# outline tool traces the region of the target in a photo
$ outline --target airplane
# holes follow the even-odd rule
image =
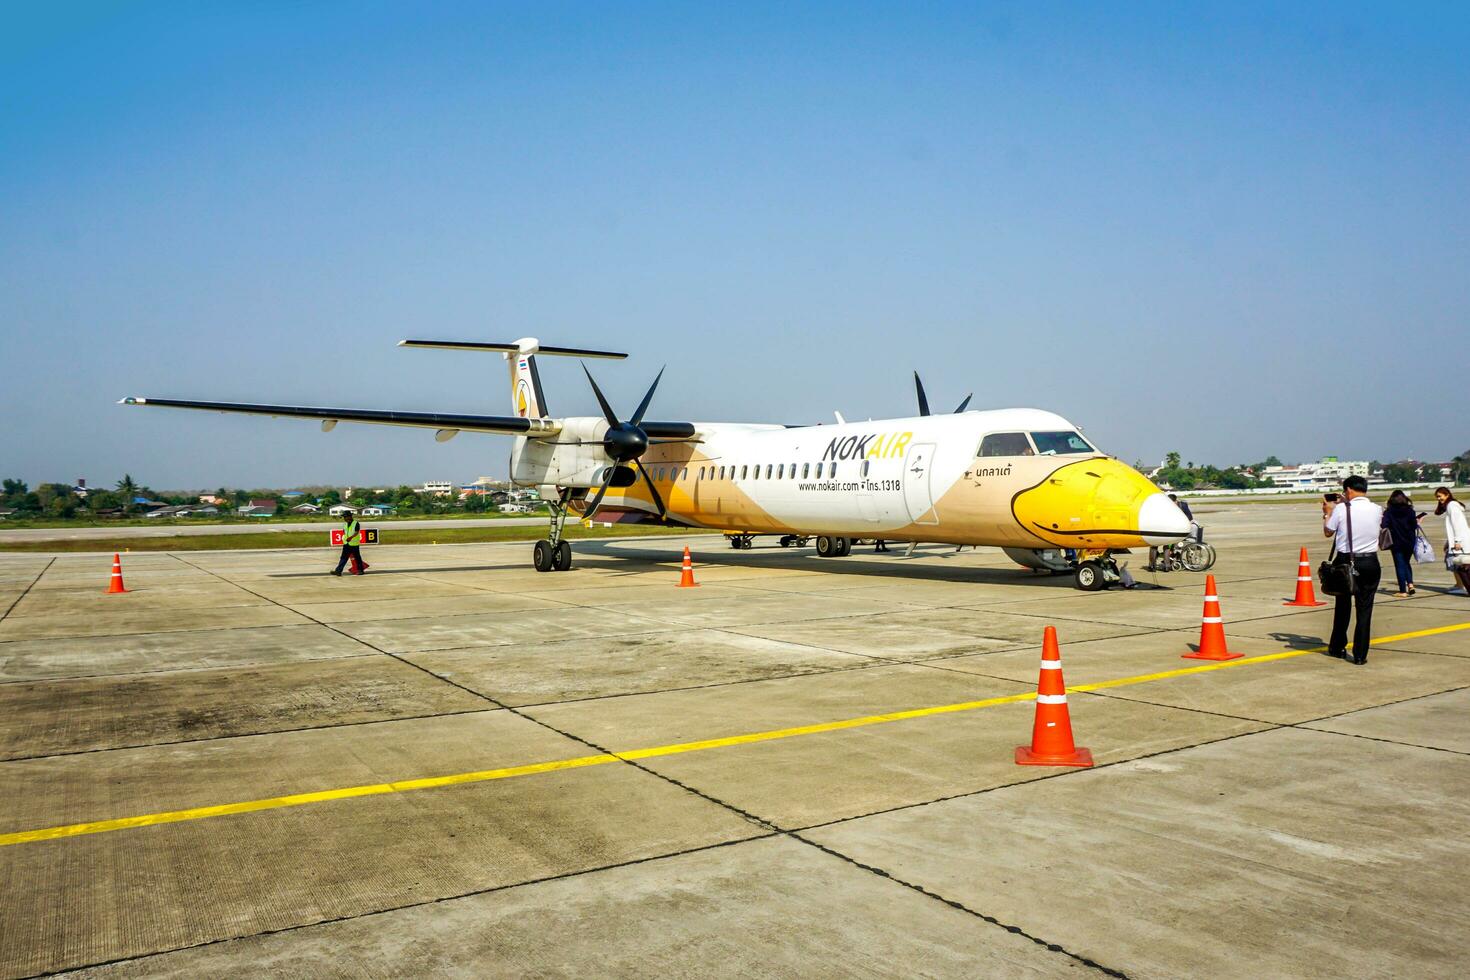
[[[1022,567],[1072,575],[1077,588],[1095,592],[1121,580],[1116,555],[1132,548],[1174,544],[1189,535],[1191,523],[1167,495],[1135,469],[1095,448],[1073,423],[1052,412],[1027,407],[968,411],[969,396],[953,414],[932,414],[921,380],[914,374],[920,414],[911,417],[811,425],[658,421],[645,419],[663,370],[631,414],[619,417],[583,363],[601,417],[551,417],[535,360],[540,355],[624,360],[626,353],[543,345],[533,337],[510,343],[403,340],[399,347],[499,353],[508,364],[513,416],[465,415],[128,397],[121,404],[320,420],[324,433],[345,422],[428,428],[441,443],[465,432],[512,435],[509,475],[515,485],[538,488],[550,509],[548,534],[534,545],[532,559],[537,572],[566,571],[573,560],[563,529],[569,515],[586,522],[651,523],[726,531],[742,536],[771,533],[814,539],[819,558],[846,556],[854,539],[999,547]]]

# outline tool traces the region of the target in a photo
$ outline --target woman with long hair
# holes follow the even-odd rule
[[[1467,522],[1465,508],[1448,487],[1440,487],[1435,490],[1437,506],[1434,514],[1444,517],[1446,538],[1445,551],[1446,563],[1459,583],[1458,587],[1450,590],[1450,594],[1465,595],[1470,594],[1470,542],[1470,522]]]
[[[1381,521],[1381,527],[1389,530],[1391,543],[1389,549],[1393,559],[1397,578],[1398,590],[1394,595],[1398,597],[1412,596],[1416,593],[1413,579],[1412,560],[1420,515],[1415,513],[1411,500],[1403,490],[1394,490],[1388,499]]]

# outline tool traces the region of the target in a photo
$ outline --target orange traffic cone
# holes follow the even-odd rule
[[[1228,652],[1222,621],[1216,585],[1213,575],[1207,575],[1199,648],[1194,652],[1183,654],[1183,658],[1217,661],[1232,660],[1245,656],[1239,653]]]
[[[685,546],[683,554],[681,579],[678,585],[679,588],[697,587],[698,583],[694,579],[691,556],[688,546]]]
[[[1323,606],[1327,603],[1316,600],[1307,547],[1301,547],[1295,596],[1292,601],[1283,602],[1284,606],[1311,607]]]
[[[126,593],[128,591],[124,585],[119,555],[115,552],[113,563],[109,587],[106,591],[107,594]]]
[[[1015,762],[1020,765],[1091,767],[1094,763],[1089,749],[1075,746],[1070,722],[1056,631],[1054,627],[1046,626],[1045,631],[1032,740],[1031,745],[1015,747]]]

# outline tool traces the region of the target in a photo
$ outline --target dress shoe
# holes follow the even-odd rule
[[[1323,652],[1323,655],[1338,659],[1348,659],[1348,655],[1346,651],[1333,651],[1329,650]]]
[[[1348,661],[1355,665],[1366,665],[1367,661],[1367,656],[1354,656]]]

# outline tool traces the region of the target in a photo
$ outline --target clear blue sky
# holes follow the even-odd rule
[[[1444,458],[1470,447],[1464,400],[1470,378],[1470,9],[1463,4],[1087,3],[1064,4],[12,4],[6,8],[0,62],[0,476],[110,483],[127,471],[157,488],[387,482],[504,474],[508,439],[467,435],[440,446],[428,432],[344,426],[324,436],[314,424],[116,407],[125,394],[465,412],[507,413],[510,398],[498,356],[395,350],[403,336],[590,344],[629,350],[629,361],[593,365],[614,402],[629,411],[661,363],[669,365],[652,417],[803,422],[912,413],[911,369],[921,369],[934,402],[1051,407],[1080,423],[1102,447],[1132,462],[1176,449],[1197,462],[1311,457]],[[596,406],[574,361],[542,365],[553,413],[593,414]]]

